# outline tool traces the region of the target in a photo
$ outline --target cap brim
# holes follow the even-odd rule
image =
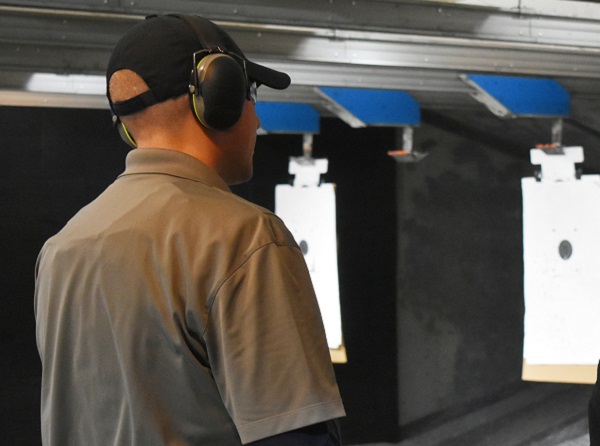
[[[268,87],[281,90],[285,89],[290,86],[291,80],[289,75],[255,63],[250,61],[246,61],[247,72],[250,79]]]

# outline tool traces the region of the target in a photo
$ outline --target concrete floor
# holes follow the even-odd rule
[[[539,383],[506,398],[430,428],[398,443],[373,443],[368,446],[548,446],[589,446],[587,411],[587,405],[591,392],[591,386],[583,385],[572,385]]]

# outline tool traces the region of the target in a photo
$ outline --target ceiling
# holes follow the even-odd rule
[[[160,0],[79,0],[45,1],[14,0],[0,3],[0,105],[26,105],[56,107],[107,108],[102,76],[113,45],[128,27],[152,13],[191,13],[203,15],[221,24],[240,45],[249,58],[289,73],[293,84],[285,91],[260,89],[260,101],[300,102],[310,104],[323,115],[332,115],[331,107],[315,87],[324,86],[400,90],[407,92],[419,103],[425,120],[486,130],[505,141],[507,125],[517,130],[515,134],[540,136],[542,130],[550,140],[550,125],[519,118],[509,125],[493,115],[473,97],[473,88],[460,79],[462,74],[477,73],[549,78],[558,81],[571,95],[571,114],[564,124],[596,140],[600,132],[600,3],[563,0],[449,0],[445,1],[359,0],[246,0],[240,1]]]

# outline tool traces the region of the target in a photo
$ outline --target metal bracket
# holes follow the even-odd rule
[[[288,173],[295,175],[293,182],[293,187],[300,187],[317,186],[320,184],[321,174],[327,173],[328,167],[328,159],[315,159],[312,157],[313,141],[313,135],[309,133],[305,133],[303,136],[303,156],[299,157],[290,157]]]
[[[551,134],[551,138],[552,144],[556,147],[562,147],[563,120],[562,118],[557,118],[552,124]]]
[[[414,128],[411,126],[406,126],[402,128],[401,144],[402,150],[388,151],[388,155],[394,158],[397,162],[402,163],[418,162],[424,158],[428,155],[428,153],[418,152],[414,151],[413,142],[413,136]]]

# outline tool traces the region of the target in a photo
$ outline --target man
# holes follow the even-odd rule
[[[124,173],[93,202],[81,210],[59,233],[46,242],[38,258],[35,301],[38,346],[43,366],[41,414],[43,445],[257,445],[340,444],[335,419],[344,415],[313,290],[303,256],[282,222],[275,215],[232,194],[227,186],[248,180],[252,174],[252,158],[259,122],[254,106],[258,84],[281,89],[289,86],[289,76],[248,61],[238,47],[220,27],[198,16],[152,16],[132,28],[118,43],[109,62],[107,74],[108,96],[115,122],[127,142],[137,148],[128,154]]]

